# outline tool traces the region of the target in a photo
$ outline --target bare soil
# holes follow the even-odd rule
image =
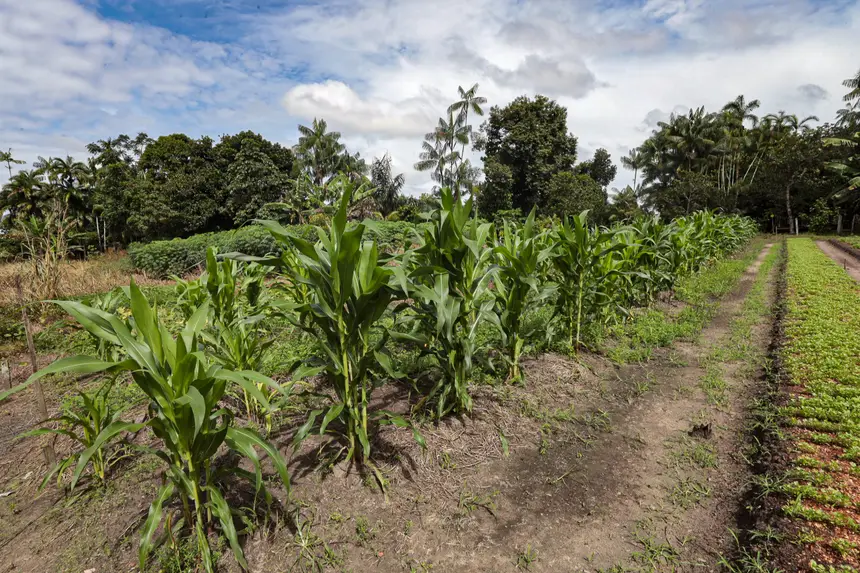
[[[383,496],[371,476],[344,465],[319,468],[315,462],[320,442],[309,441],[290,460],[295,508],[277,516],[246,540],[246,552],[252,572],[311,571],[314,561],[332,571],[476,571],[597,571],[618,565],[640,571],[716,570],[719,557],[735,549],[728,528],[738,526],[736,517],[750,473],[741,457],[748,403],[760,384],[762,364],[720,355],[768,249],[768,244],[695,343],[680,343],[658,351],[649,362],[619,366],[598,355],[582,352],[577,360],[552,353],[525,361],[525,385],[482,386],[476,390],[473,416],[421,427],[428,449],[423,453],[407,431],[383,427],[376,438],[377,463],[390,485]],[[28,392],[0,407],[0,496],[0,537],[0,573],[58,571],[130,571],[136,562],[136,527],[159,480],[155,465],[132,465],[106,492],[92,492],[66,509],[62,493],[50,486],[41,495],[35,490],[45,469],[36,443],[10,439],[37,421]],[[396,411],[408,410],[411,399],[407,388],[386,388],[374,399]],[[726,384],[725,400],[716,406],[702,389],[702,379],[716,368]],[[747,346],[765,356],[771,326],[764,321],[754,327]],[[275,439],[284,452],[290,450],[291,428]],[[49,400],[58,409],[63,389],[55,389]],[[231,558],[224,558],[221,570],[237,570]],[[19,382],[27,372],[14,372]]]
[[[819,240],[815,242],[823,252],[845,269],[848,274],[856,280],[860,281],[860,259],[853,255],[851,251],[844,250],[829,241],[823,240]]]

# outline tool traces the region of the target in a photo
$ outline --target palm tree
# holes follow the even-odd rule
[[[405,178],[402,173],[392,177],[392,159],[387,153],[381,158],[374,159],[371,169],[371,176],[372,186],[375,187],[374,197],[378,207],[382,214],[387,216],[397,209],[401,191],[405,183]]]
[[[7,152],[0,151],[0,162],[5,162],[9,173],[10,180],[13,177],[11,164],[24,164],[26,161],[16,159],[13,157],[11,147]]]
[[[323,185],[327,179],[336,173],[340,160],[340,155],[345,149],[343,144],[339,141],[341,136],[339,132],[328,132],[326,120],[314,118],[311,128],[300,124],[298,128],[300,135],[295,151],[305,169],[309,171],[316,185]]]
[[[733,118],[742,126],[744,121],[750,121],[753,127],[757,124],[758,118],[753,112],[760,107],[760,101],[756,99],[747,102],[744,95],[739,95],[736,99],[723,106],[722,111],[727,113]]]
[[[638,172],[644,163],[644,155],[639,148],[634,148],[628,152],[628,156],[622,156],[620,159],[622,166],[626,168],[634,171],[634,183],[633,188],[637,189],[637,182]]]
[[[462,86],[458,86],[458,96],[460,99],[449,106],[448,111],[449,115],[457,112],[460,124],[464,126],[467,134],[467,138],[463,145],[461,152],[461,156],[465,156],[465,146],[468,142],[468,136],[471,132],[471,127],[468,123],[468,114],[471,109],[476,115],[483,116],[484,112],[481,106],[487,103],[487,99],[476,95],[479,86],[476,82],[467,92]]]
[[[860,70],[858,70],[857,74],[853,77],[843,81],[843,85],[851,90],[844,96],[843,100],[846,102],[851,102],[860,98]]]
[[[8,210],[9,216],[5,220],[10,221],[20,219],[27,219],[33,217],[42,218],[47,200],[45,192],[45,183],[36,171],[28,170],[21,170],[12,177],[9,182],[4,185],[0,197],[0,213]]]

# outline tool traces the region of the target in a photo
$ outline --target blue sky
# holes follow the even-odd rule
[[[569,128],[580,140],[580,160],[605,146],[615,158],[641,143],[659,119],[701,104],[714,110],[741,93],[762,100],[762,114],[780,110],[830,119],[841,105],[842,80],[858,72],[856,40],[860,31],[860,10],[856,0],[543,0],[531,2],[503,0],[331,0],[327,2],[247,0],[0,0],[0,144],[28,162],[40,155],[84,155],[87,142],[142,130],[154,137],[178,131],[212,137],[249,128],[285,144],[296,143],[296,126],[321,116],[342,133],[347,146],[367,158],[389,152],[412,193],[429,188],[429,177],[413,170],[421,139],[455,96],[457,86],[477,84],[491,105],[502,105],[522,94],[545,93],[569,108]],[[614,186],[628,184],[633,174],[621,170]]]

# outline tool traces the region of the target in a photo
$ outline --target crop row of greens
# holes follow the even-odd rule
[[[203,569],[213,570],[207,534],[212,527],[220,528],[239,564],[246,567],[235,522],[246,510],[230,506],[223,490],[237,478],[246,479],[262,499],[270,499],[263,477],[262,450],[286,486],[290,483],[282,453],[249,425],[266,429],[276,414],[312,404],[304,424],[294,433],[296,449],[311,434],[331,437],[337,460],[350,461],[374,475],[384,489],[386,481],[373,462],[373,433],[381,424],[409,428],[423,447],[420,428],[405,414],[372,408],[371,395],[384,385],[406,380],[389,340],[414,348],[428,368],[418,380],[408,380],[423,396],[411,409],[440,418],[450,413],[467,414],[472,410],[471,389],[479,363],[492,370],[491,357],[508,382],[523,382],[520,359],[527,341],[547,335],[576,352],[583,341],[583,324],[615,324],[706,265],[747,243],[757,229],[748,219],[701,212],[665,224],[650,218],[610,229],[590,226],[587,211],[562,223],[536,224],[534,211],[522,225],[504,223],[500,228],[474,218],[472,205],[443,190],[439,204],[401,253],[383,253],[373,238],[372,223],[347,222],[348,192],[344,196],[328,230],[317,228],[314,241],[274,222],[260,222],[277,245],[268,256],[207,250],[206,272],[196,280],[177,279],[177,311],[185,318],[178,328],[165,322],[134,283],[126,290],[84,302],[64,301],[58,303],[95,338],[96,355],[64,358],[33,376],[31,381],[50,373],[111,374],[127,373],[149,400],[146,422],[125,422],[107,398],[112,382],[99,395],[82,397],[84,414],[68,413],[37,433],[56,432],[78,441],[84,449],[61,461],[54,473],[71,472],[73,488],[90,467],[94,481],[107,480],[123,433],[150,430],[161,445],[147,451],[165,462],[167,479],[150,507],[140,545],[141,568],[164,535],[157,534],[164,522],[167,536],[187,535],[196,540]],[[293,380],[283,385],[262,374],[273,344],[272,322],[286,321],[315,343],[315,354],[287,368]],[[212,463],[223,446],[250,460],[252,470]],[[536,333],[525,318],[544,305],[553,308],[552,319]],[[302,381],[311,376],[322,377],[325,392],[311,392]],[[490,349],[478,334],[488,327],[499,333]]]
[[[781,410],[794,453],[791,467],[780,490],[791,499],[783,508],[785,514],[800,521],[812,521],[829,525],[825,529],[800,526],[806,542],[816,546],[810,551],[819,556],[825,554],[835,563],[858,565],[860,522],[858,510],[860,499],[855,485],[860,473],[856,464],[860,459],[860,313],[860,285],[809,239],[790,239],[788,243],[787,300],[785,323],[784,367],[793,391],[788,402]],[[821,568],[824,564],[812,562],[812,569]]]

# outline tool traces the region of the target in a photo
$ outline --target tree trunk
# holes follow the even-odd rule
[[[785,192],[786,209],[789,225],[788,235],[793,234],[794,219],[793,219],[791,207],[790,197],[791,181],[786,185]]]

